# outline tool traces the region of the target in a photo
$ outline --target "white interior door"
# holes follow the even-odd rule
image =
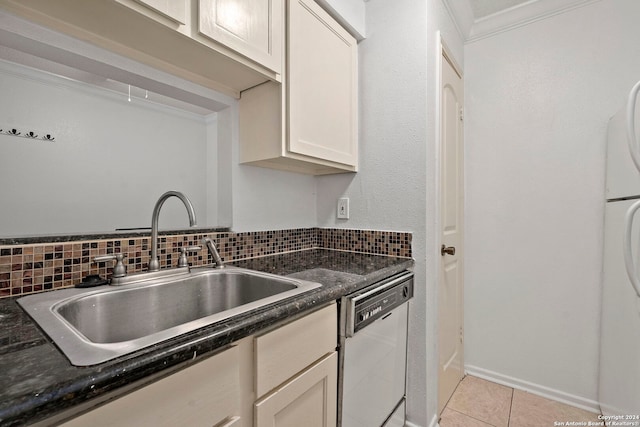
[[[462,78],[443,51],[441,70],[441,102],[440,106],[441,126],[441,155],[440,159],[441,175],[441,250],[440,279],[438,289],[438,349],[439,354],[438,411],[441,412],[463,376],[463,216],[463,128],[462,124],[463,88]]]

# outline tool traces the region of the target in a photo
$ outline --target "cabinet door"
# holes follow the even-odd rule
[[[281,73],[282,68],[283,24],[283,0],[199,0],[199,33],[245,56],[277,73]]]
[[[266,334],[256,337],[254,346],[256,367],[255,368],[255,380],[256,396],[261,397],[308,367],[325,355],[336,350],[337,342],[336,326],[337,322],[337,309],[335,303],[316,311]]]
[[[153,19],[157,19],[157,14],[178,24],[184,25],[186,21],[186,5],[185,0],[116,0],[116,1]]]
[[[126,395],[62,424],[63,427],[138,427],[142,426],[169,427],[181,426],[200,427],[239,427],[243,424],[240,415],[239,366],[238,361],[240,357],[239,350],[236,346]]]
[[[357,42],[351,35],[312,0],[289,0],[288,63],[288,98],[289,128],[288,148],[291,152],[354,166],[357,166]]]
[[[260,400],[255,405],[255,415],[256,427],[336,427],[337,389],[337,353],[333,352],[320,360]]]

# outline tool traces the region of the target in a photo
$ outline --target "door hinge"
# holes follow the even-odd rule
[[[459,113],[459,119],[460,121],[464,121],[464,112],[463,108],[460,108]]]
[[[463,343],[463,329],[464,328],[460,327],[460,343]]]

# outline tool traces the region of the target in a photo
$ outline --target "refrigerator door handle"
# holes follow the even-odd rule
[[[640,209],[640,201],[633,204],[628,210],[625,216],[625,228],[623,248],[625,267],[630,281],[638,297],[640,297],[640,281],[638,277],[632,251],[632,229],[634,217],[637,210]]]
[[[627,102],[626,116],[627,138],[628,146],[631,157],[638,171],[640,171],[640,153],[636,136],[635,125],[635,117],[636,101],[640,87],[640,81],[634,85],[629,94]]]

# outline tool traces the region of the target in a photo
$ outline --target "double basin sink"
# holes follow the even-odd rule
[[[200,268],[191,270],[184,268],[157,274],[138,274],[124,286],[102,286],[91,289],[67,289],[32,295],[18,299],[19,303],[63,352],[74,366],[88,366],[104,362],[206,326],[212,325],[320,287],[320,284],[239,268],[227,267],[223,269]]]

